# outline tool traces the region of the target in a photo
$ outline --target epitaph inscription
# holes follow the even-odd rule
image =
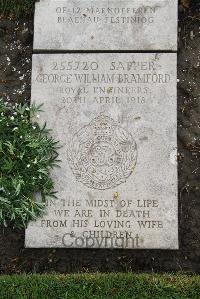
[[[37,3],[36,4],[34,32],[34,49],[39,50],[51,49],[56,50],[177,50],[177,0],[103,0],[60,0],[55,1],[49,0],[45,0]]]
[[[42,125],[45,121],[52,130],[54,137],[60,141],[61,147],[59,151],[61,162],[60,168],[55,168],[51,174],[55,182],[55,188],[58,192],[57,199],[47,199],[47,214],[35,222],[31,222],[26,231],[26,247],[102,248],[153,248],[174,249],[178,248],[177,191],[177,164],[176,160],[177,148],[176,129],[177,125],[176,84],[176,54],[160,54],[148,53],[122,54],[114,53],[98,54],[33,54],[32,87],[32,102],[39,104],[44,103],[43,112],[39,120]]]

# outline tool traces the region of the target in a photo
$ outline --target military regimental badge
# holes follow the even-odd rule
[[[89,188],[103,190],[113,188],[120,184],[125,182],[128,177],[133,173],[137,160],[137,148],[136,143],[130,133],[118,125],[114,120],[107,116],[101,114],[94,119],[87,125],[82,128],[73,136],[68,152],[68,160],[73,173],[78,181],[81,182]]]

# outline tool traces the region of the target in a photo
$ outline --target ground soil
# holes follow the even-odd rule
[[[200,73],[199,69],[200,63],[200,18],[198,1],[193,1],[188,8],[189,1],[181,1],[183,5],[179,5],[179,40],[178,63],[178,122],[179,200],[179,237],[180,249],[176,251],[164,250],[131,250],[57,249],[24,249],[24,231],[14,231],[10,229],[0,229],[0,273],[40,272],[55,271],[59,272],[96,271],[148,271],[152,272],[175,271],[200,272],[200,104],[199,93]],[[30,101],[32,43],[33,37],[33,15],[16,20],[14,16],[1,16],[0,21],[0,97],[9,102],[21,102]]]

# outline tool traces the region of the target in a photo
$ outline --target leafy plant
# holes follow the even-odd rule
[[[57,155],[58,143],[49,135],[49,131],[45,127],[41,127],[32,119],[38,119],[41,106],[37,107],[33,106],[15,104],[14,106],[9,106],[0,99],[0,225],[5,226],[11,226],[14,228],[24,228],[30,220],[34,220],[45,212],[45,200],[47,196],[55,196],[54,188],[54,184],[49,174],[50,170],[58,164]],[[37,194],[37,200],[33,197]]]

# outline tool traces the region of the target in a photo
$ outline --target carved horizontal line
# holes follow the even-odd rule
[[[79,54],[80,53],[84,54],[95,53],[100,53],[98,54],[105,53],[156,53],[177,53],[177,51],[171,50],[134,50],[33,50],[33,54],[68,54],[75,53]]]

